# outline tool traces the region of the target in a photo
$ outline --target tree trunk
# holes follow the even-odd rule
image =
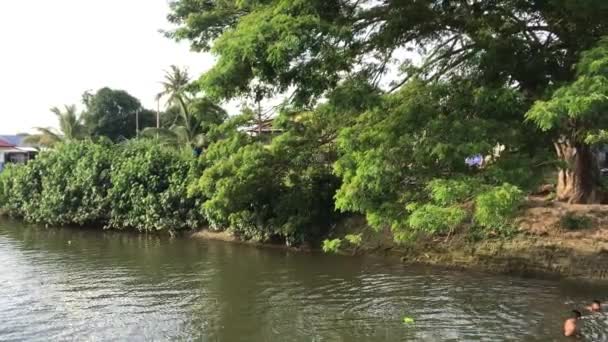
[[[599,203],[600,198],[597,193],[599,182],[599,169],[595,160],[595,156],[590,146],[585,144],[577,143],[572,143],[567,139],[562,139],[554,144],[558,157],[563,163],[564,168],[560,168],[558,175],[557,190],[557,199],[561,201],[566,201],[572,204],[586,204]]]

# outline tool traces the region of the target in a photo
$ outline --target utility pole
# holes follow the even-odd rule
[[[137,109],[136,112],[136,137],[139,137],[139,113],[140,109]]]
[[[156,99],[157,103],[157,111],[156,120],[157,136],[156,134],[158,140],[159,137],[159,133],[158,130],[160,127],[160,106],[159,104],[160,98],[157,97]]]

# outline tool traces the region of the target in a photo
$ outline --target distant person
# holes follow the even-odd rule
[[[572,310],[571,316],[564,322],[564,336],[570,337],[578,334],[578,327],[577,325],[578,321],[581,317],[581,312],[577,310]]]
[[[592,312],[601,312],[602,310],[602,305],[600,301],[596,299],[590,304],[592,305],[587,306],[587,310],[591,311]]]

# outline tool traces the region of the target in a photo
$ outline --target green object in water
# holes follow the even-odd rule
[[[414,319],[410,317],[407,317],[407,316],[403,318],[403,323],[406,324],[412,324],[414,323]]]

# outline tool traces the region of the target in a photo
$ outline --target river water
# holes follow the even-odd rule
[[[37,228],[10,221],[0,221],[0,341],[239,341],[562,341],[561,330],[563,319],[571,308],[578,307],[595,298],[608,298],[608,287],[443,270],[429,267],[413,267],[378,259],[298,253],[209,241],[151,236],[93,230]],[[583,334],[588,341],[608,340],[608,320],[602,313],[584,318]],[[408,316],[415,322],[407,324],[402,321]]]

